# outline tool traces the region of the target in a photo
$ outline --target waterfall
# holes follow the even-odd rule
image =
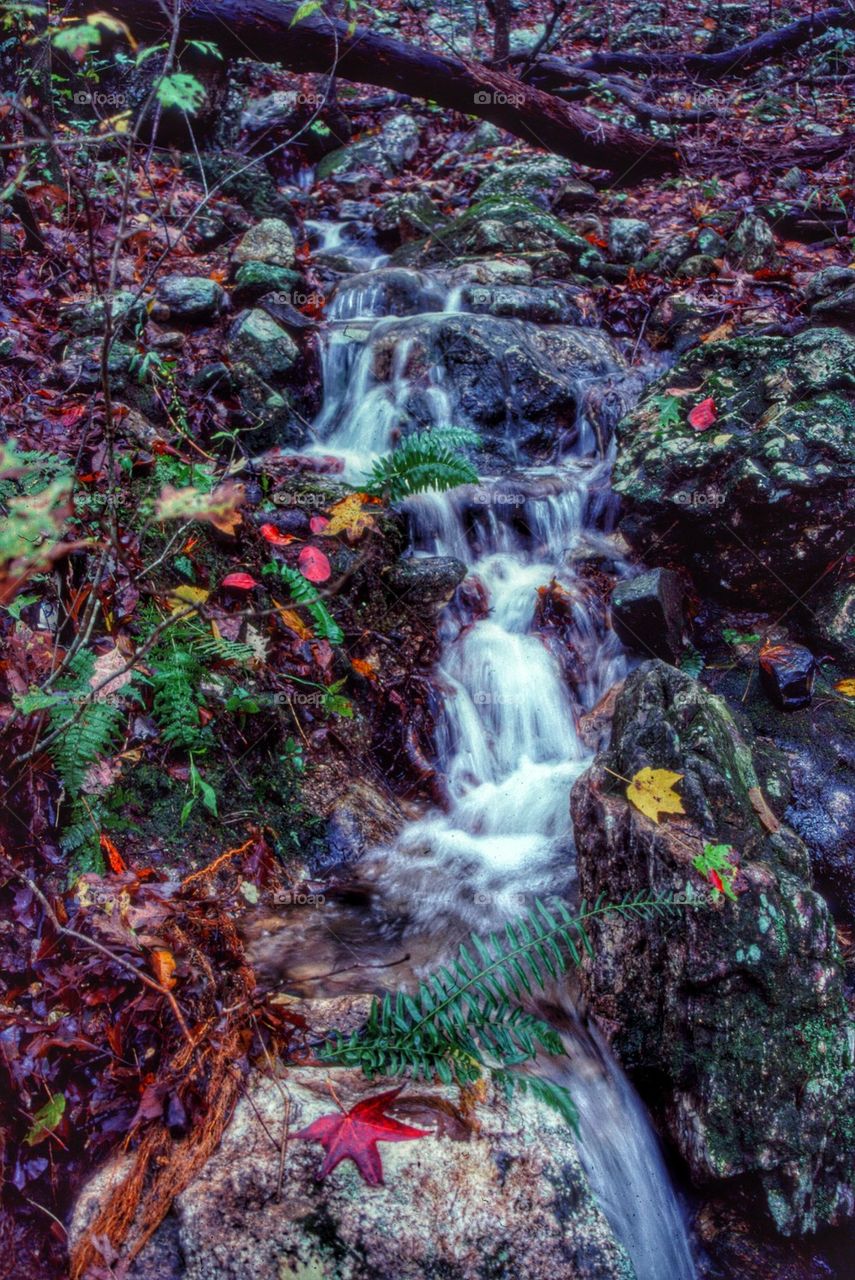
[[[435,678],[441,701],[435,748],[446,803],[407,825],[394,846],[376,853],[375,885],[389,912],[405,905],[409,937],[431,938],[430,956],[453,949],[467,932],[491,930],[539,897],[571,893],[575,876],[568,793],[590,758],[577,731],[578,720],[626,670],[624,655],[606,620],[604,605],[575,567],[574,554],[582,547],[615,557],[607,538],[613,506],[601,497],[610,462],[595,455],[593,431],[582,421],[574,452],[549,467],[523,467],[513,474],[485,476],[477,486],[412,498],[406,503],[413,555],[450,555],[463,560],[486,605],[475,619],[452,603],[439,623],[442,651]],[[604,1044],[579,1022],[569,996],[565,997],[567,1059],[553,1061],[548,1069],[569,1088],[580,1110],[580,1156],[605,1214],[632,1259],[638,1280],[691,1280],[694,1273],[684,1221],[644,1109]],[[318,450],[342,455],[349,478],[357,480],[405,423],[414,388],[407,373],[412,351],[406,339],[395,344],[395,332],[412,319],[386,315],[387,291],[380,271],[374,283],[363,275],[349,286],[346,279],[330,307],[323,359],[324,406],[315,425]],[[537,626],[537,605],[544,588],[559,592],[577,661],[572,681]],[[454,421],[442,368],[422,370],[418,396],[436,424]],[[379,376],[372,344],[379,338],[393,343],[391,363]],[[432,306],[423,316],[447,314],[462,306],[460,290],[448,297],[445,314]],[[326,231],[324,245],[342,245],[342,233]],[[362,244],[363,261],[373,252]]]

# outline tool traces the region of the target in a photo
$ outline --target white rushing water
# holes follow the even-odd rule
[[[596,595],[574,568],[575,552],[615,556],[608,541],[610,504],[601,499],[609,461],[596,457],[592,431],[582,422],[575,453],[546,468],[524,468],[511,475],[484,477],[478,488],[423,495],[407,502],[414,555],[453,555],[464,562],[483,606],[448,606],[441,620],[442,655],[435,678],[442,702],[435,749],[447,803],[408,825],[393,848],[380,852],[377,885],[390,910],[404,905],[411,933],[436,940],[437,948],[452,948],[469,930],[487,931],[539,897],[572,893],[575,871],[568,799],[572,783],[591,759],[577,732],[578,719],[625,673],[625,660]],[[645,1111],[603,1043],[582,1026],[566,996],[566,1039],[569,1055],[558,1068],[581,1113],[580,1153],[589,1180],[616,1234],[632,1258],[638,1280],[691,1280],[694,1273],[685,1225]],[[356,481],[376,455],[389,449],[407,414],[409,345],[394,342],[396,328],[408,322],[386,314],[386,290],[379,272],[377,281],[362,276],[355,288],[341,288],[328,311],[330,323],[323,352],[324,407],[315,424],[317,449],[342,456],[348,476]],[[539,593],[554,582],[575,659],[571,680],[559,656],[535,628]],[[441,367],[421,379],[420,399],[437,425],[450,424],[450,399]],[[338,230],[323,232],[323,247],[353,256],[358,265],[377,265],[371,248]],[[379,380],[369,339],[392,340],[392,362]],[[459,291],[445,302],[454,311],[461,305]]]

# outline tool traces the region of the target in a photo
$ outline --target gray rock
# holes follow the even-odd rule
[[[82,337],[74,339],[65,347],[58,371],[62,384],[86,390],[96,389],[101,383],[101,366],[102,342],[99,338]],[[108,371],[117,386],[123,384],[133,365],[136,355],[134,348],[120,341],[115,341],[111,344],[108,360]]]
[[[334,177],[340,184],[349,176],[352,187],[356,179],[356,189],[370,190],[370,178],[363,173],[367,169],[376,171],[383,177],[390,177],[399,172],[413,159],[418,149],[420,136],[419,127],[411,117],[402,113],[387,120],[379,134],[348,144],[324,156],[317,168],[317,179],[324,180]]]
[[[633,651],[660,658],[672,663],[676,662],[683,648],[684,638],[683,600],[684,592],[682,581],[676,572],[662,568],[655,568],[615,585],[611,600],[612,623],[615,631],[623,643]]]
[[[842,583],[825,593],[817,604],[811,599],[814,632],[821,644],[829,649],[855,671],[855,585]]]
[[[660,545],[665,556],[690,568],[699,586],[711,594],[748,606],[761,599],[767,607],[792,603],[792,592],[810,591],[835,557],[844,553],[855,488],[855,456],[851,447],[855,415],[855,339],[839,329],[807,329],[793,338],[745,337],[708,343],[688,353],[645,397],[619,428],[619,450],[614,469],[614,488],[624,499],[623,533],[641,556],[652,545]],[[718,417],[709,430],[693,431],[687,420],[691,404],[712,396]],[[675,421],[663,420],[663,394],[671,386],[698,388],[692,399],[680,401]]]
[[[832,266],[821,269],[810,278],[804,291],[805,299],[808,304],[814,304],[847,289],[855,285],[855,269],[850,267]]]
[[[801,840],[777,819],[760,789],[758,747],[749,732],[740,730],[723,702],[676,668],[652,660],[631,674],[617,699],[610,746],[574,786],[571,806],[576,836],[581,894],[591,902],[601,893],[611,902],[633,893],[684,893],[688,881],[695,899],[708,900],[712,890],[692,868],[692,857],[708,843],[730,845],[737,859],[736,902],[724,899],[673,915],[666,926],[654,917],[594,927],[593,957],[585,962],[583,982],[594,1011],[625,1068],[655,1081],[669,1133],[698,1184],[741,1178],[746,1188],[760,1191],[777,1230],[788,1237],[806,1234],[852,1211],[855,1135],[847,1118],[855,1078],[849,1037],[853,1029],[844,998],[842,966],[829,907],[811,885],[808,852]],[[650,766],[675,771],[685,812],[678,823],[655,824],[632,807],[615,776],[627,778]]]
[[[696,246],[698,253],[708,255],[714,258],[720,258],[724,256],[727,246],[725,238],[712,228],[704,227],[699,230],[696,241]]]
[[[425,237],[444,224],[447,219],[426,193],[408,192],[394,195],[383,203],[375,212],[372,221],[379,240],[381,244],[394,247],[411,240]]]
[[[838,322],[850,326],[855,319],[855,283],[840,292],[816,302],[811,309],[811,315],[813,319],[822,324]]]
[[[579,290],[558,286],[540,286],[482,285],[472,284],[464,287],[461,293],[460,310],[472,313],[523,319],[540,324],[562,324],[579,325],[584,323],[592,308],[590,298]]]
[[[706,278],[718,271],[718,263],[712,256],[704,254],[697,254],[685,259],[680,268],[679,275],[691,278]]]
[[[476,202],[493,197],[519,197],[547,210],[559,205],[564,211],[589,208],[597,204],[597,194],[593,187],[576,176],[570,162],[556,156],[540,156],[503,165],[479,184],[474,196]]]
[[[229,332],[229,353],[232,361],[246,364],[265,380],[281,378],[288,374],[299,356],[298,348],[286,330],[262,310],[254,309],[240,314],[233,323]]]
[[[487,121],[481,121],[463,144],[460,149],[463,154],[475,154],[493,149],[501,144],[502,136],[501,129]]]
[[[82,337],[105,332],[105,305],[102,298],[94,297],[81,302],[73,302],[62,308],[61,323],[76,336]],[[149,298],[145,295],[139,297],[135,292],[127,290],[115,293],[112,298],[111,314],[114,333],[133,331],[145,323]]]
[[[204,322],[214,319],[222,310],[226,301],[224,290],[217,282],[209,278],[173,274],[159,281],[156,288],[156,298],[159,309],[155,314],[155,319],[190,322]]]
[[[172,1227],[160,1227],[137,1261],[132,1280],[167,1280],[173,1273],[187,1280],[373,1280],[425,1280],[429,1277],[480,1280],[487,1276],[533,1275],[543,1280],[633,1280],[633,1269],[591,1193],[568,1125],[545,1105],[518,1093],[510,1105],[495,1091],[474,1100],[465,1120],[456,1088],[419,1085],[400,1095],[399,1118],[423,1129],[434,1129],[444,1114],[442,1130],[418,1140],[380,1144],[385,1185],[368,1188],[351,1160],[345,1160],[320,1183],[315,1176],[324,1154],[319,1144],[292,1136],[334,1108],[326,1080],[346,1107],[401,1083],[381,1079],[370,1082],[354,1072],[289,1066],[284,1084],[289,1095],[291,1135],[285,1169],[287,1194],[276,1197],[279,1168],[278,1136],[283,1124],[283,1083],[258,1074],[252,1076],[216,1151],[174,1202]],[[71,1236],[76,1241],[119,1178],[126,1176],[132,1156],[124,1156],[102,1169],[81,1193],[74,1212]],[[353,999],[299,1004],[312,1026],[357,1027],[366,1014]],[[409,1096],[422,1100],[416,1112],[405,1110]]]
[[[466,565],[453,557],[443,556],[434,556],[404,557],[384,572],[383,580],[395,596],[411,607],[420,608],[426,606],[437,608],[448,602],[456,588],[466,575]]]
[[[255,261],[270,264],[284,268],[293,267],[295,260],[295,246],[293,234],[288,224],[280,219],[266,218],[248,230],[242,238],[234,252],[234,260],[239,264]]]
[[[247,261],[241,265],[235,275],[233,296],[236,303],[241,306],[251,304],[271,292],[281,293],[290,297],[303,283],[303,278],[299,271],[281,267],[271,263],[256,261]]]
[[[638,263],[646,254],[651,232],[650,225],[643,220],[631,218],[613,218],[610,223],[608,238],[609,251],[612,258],[618,262],[631,264]]]
[[[749,215],[743,218],[729,239],[726,252],[729,263],[738,270],[752,272],[765,268],[775,268],[780,260],[776,250],[774,236],[771,229],[764,219],[757,215]]]

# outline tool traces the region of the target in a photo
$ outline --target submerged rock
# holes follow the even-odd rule
[[[432,1133],[416,1140],[379,1144],[385,1184],[368,1188],[351,1160],[345,1160],[320,1183],[315,1176],[324,1154],[319,1143],[291,1138],[287,1146],[283,1195],[278,1197],[280,1137],[284,1118],[283,1086],[288,1089],[290,1134],[337,1108],[328,1084],[346,1109],[401,1082],[373,1080],[339,1069],[295,1068],[281,1081],[254,1075],[214,1155],[176,1199],[170,1215],[143,1250],[132,1272],[134,1280],[247,1280],[427,1280],[428,1276],[470,1280],[529,1275],[545,1280],[633,1280],[634,1270],[592,1195],[566,1121],[531,1097],[518,1095],[510,1105],[495,1092],[461,1109],[458,1089],[411,1085],[388,1110],[403,1122]],[[75,1210],[71,1236],[77,1237],[129,1165],[126,1156],[110,1163],[85,1187]],[[365,1011],[348,1012],[354,1000],[317,1002],[328,1026],[358,1025]],[[308,1004],[298,1009],[316,1021]]]
[[[691,864],[706,842],[729,844],[738,856],[737,901],[698,906],[667,918],[609,920],[594,929],[594,957],[585,963],[584,981],[593,1009],[624,1066],[643,1079],[656,1079],[669,1133],[699,1184],[742,1178],[760,1187],[777,1230],[788,1236],[810,1232],[853,1212],[855,1143],[849,1110],[853,1085],[852,1026],[843,997],[842,967],[827,903],[811,888],[808,852],[800,839],[777,819],[759,787],[756,743],[739,729],[724,703],[677,669],[652,660],[631,674],[617,700],[610,745],[575,785],[572,798],[581,892],[590,902],[600,894],[615,902],[628,894],[682,892],[689,881],[697,898],[707,897]],[[644,766],[676,771],[687,817],[655,824],[630,805],[616,776],[630,778]]]

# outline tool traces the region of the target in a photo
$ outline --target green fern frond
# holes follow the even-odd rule
[[[198,689],[202,669],[194,654],[186,648],[173,647],[153,655],[151,666],[151,681],[154,691],[152,711],[164,741],[173,747],[200,750],[207,744],[199,713],[204,701]]]
[[[564,1086],[539,1076],[512,1071],[499,1070],[491,1072],[491,1079],[502,1088],[509,1100],[517,1090],[521,1093],[528,1094],[548,1106],[560,1116],[574,1132],[578,1133],[579,1114],[569,1090]]]
[[[481,1076],[483,1069],[504,1070],[535,1058],[540,1048],[551,1054],[563,1053],[560,1037],[549,1025],[523,1010],[521,1002],[546,986],[593,949],[588,930],[591,921],[610,913],[639,918],[671,912],[687,904],[685,898],[640,894],[617,903],[604,903],[602,899],[572,915],[560,900],[549,906],[538,900],[534,909],[484,939],[475,935],[460,947],[456,958],[424,979],[413,996],[403,992],[374,1000],[365,1026],[347,1038],[335,1035],[320,1053],[327,1060],[362,1069],[365,1074],[408,1075],[466,1084]]]
[[[412,434],[404,439],[393,452],[376,460],[364,486],[366,492],[380,496],[387,495],[393,502],[431,489],[446,490],[464,484],[477,483],[478,475],[476,469],[458,450],[481,443],[477,433],[461,428],[448,427],[429,430]]]
[[[313,620],[318,638],[325,639],[332,644],[341,644],[345,636],[339,625],[329,612],[315,587],[298,571],[280,562],[271,562],[262,568],[262,574],[276,574],[287,587],[292,602],[306,608]]]

